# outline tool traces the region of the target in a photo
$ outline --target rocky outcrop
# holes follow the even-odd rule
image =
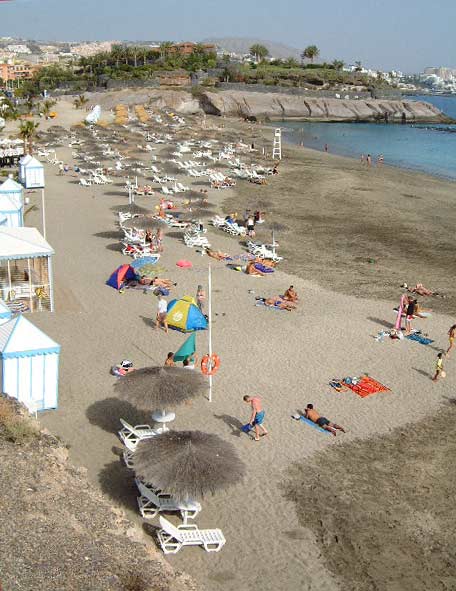
[[[203,92],[200,98],[200,105],[207,114],[223,116],[236,116],[252,119],[294,119],[324,121],[375,121],[386,117],[390,121],[402,121],[405,116],[406,121],[437,122],[445,119],[441,112],[431,104],[419,101],[379,100],[348,100],[328,98],[310,98],[295,95],[233,91],[215,92]]]

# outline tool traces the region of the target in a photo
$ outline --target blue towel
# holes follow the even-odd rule
[[[433,340],[425,337],[418,333],[413,333],[406,336],[407,339],[418,342],[423,345],[428,345],[434,342]]]
[[[321,432],[328,434],[330,434],[330,432],[322,428],[318,425],[312,421],[301,415],[300,418],[301,421],[307,424],[313,428]]]
[[[282,311],[286,311],[282,308],[277,307],[279,306],[271,306],[264,304],[266,303],[260,300],[256,300],[255,306],[262,307],[264,307],[268,309]]]

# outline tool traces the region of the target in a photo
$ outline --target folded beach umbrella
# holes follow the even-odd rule
[[[195,354],[196,348],[196,334],[192,333],[185,341],[183,344],[173,356],[174,361],[182,361],[191,355]]]
[[[168,305],[167,321],[169,328],[170,328],[184,332],[192,332],[198,330],[205,330],[208,324],[207,320],[196,304],[195,299],[189,296],[182,297],[184,298],[172,300]]]
[[[136,476],[181,500],[191,499],[200,499],[209,493],[213,494],[219,490],[223,490],[242,481],[245,475],[245,465],[239,457],[234,446],[217,435],[196,431],[170,431],[160,435],[140,441],[133,456],[133,464]]]

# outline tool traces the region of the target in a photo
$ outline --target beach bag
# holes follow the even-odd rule
[[[241,427],[241,431],[245,433],[249,433],[252,429],[252,427],[249,422]]]

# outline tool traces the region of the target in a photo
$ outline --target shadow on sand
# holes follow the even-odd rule
[[[135,510],[136,504],[137,490],[134,479],[134,473],[130,470],[118,459],[105,465],[99,473],[98,478],[103,493],[117,503],[128,509]]]
[[[150,414],[138,409],[129,402],[113,397],[95,402],[87,408],[86,415],[90,423],[98,426],[104,430],[111,433],[116,433],[121,429],[120,418],[133,425],[146,424],[151,421]]]
[[[219,415],[214,414],[213,416],[217,419],[222,420],[231,430],[231,435],[238,437],[240,437],[242,433],[241,430],[243,423],[237,418],[227,414],[223,414]]]
[[[386,320],[375,317],[368,316],[367,319],[379,325],[389,329],[394,327],[394,323],[386,321]]]
[[[121,232],[119,231],[112,230],[110,231],[99,232],[94,234],[93,235],[93,236],[102,238],[111,239],[119,239],[121,236]]]

